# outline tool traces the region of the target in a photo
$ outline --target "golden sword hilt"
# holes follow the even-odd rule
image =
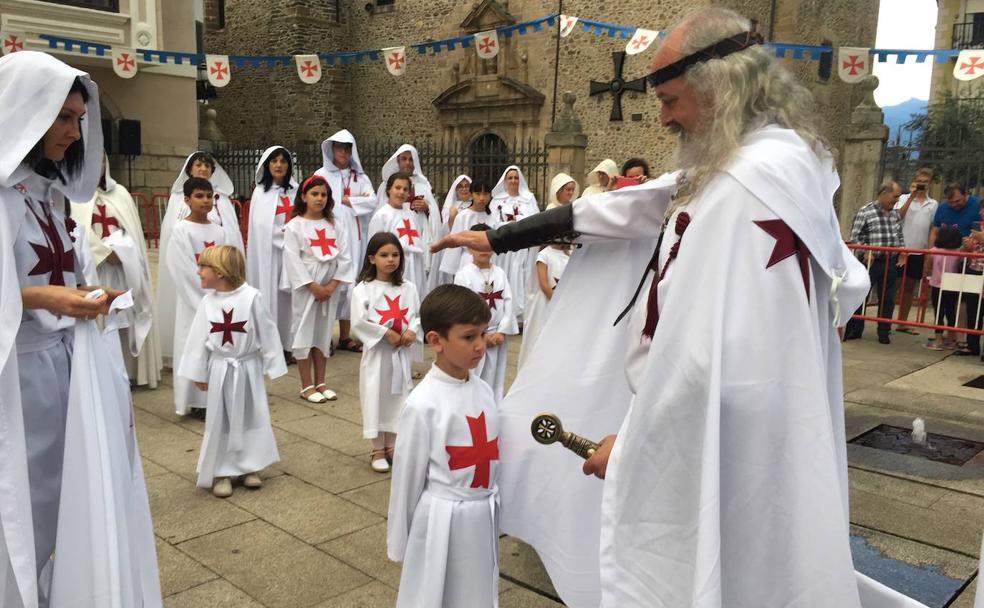
[[[590,458],[598,448],[598,444],[583,437],[568,431],[564,431],[560,419],[554,414],[545,413],[535,417],[531,426],[531,433],[536,441],[545,445],[558,442],[584,459]]]

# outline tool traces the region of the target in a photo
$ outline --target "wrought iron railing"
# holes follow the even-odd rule
[[[953,24],[952,34],[953,46],[960,49],[984,48],[984,21],[977,20]]]

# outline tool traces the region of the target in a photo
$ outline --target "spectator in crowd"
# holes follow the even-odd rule
[[[984,316],[984,307],[980,306],[982,294],[981,289],[961,292],[961,300],[966,309],[965,326],[969,329],[980,329],[982,325],[982,316]],[[981,228],[981,202],[975,201],[976,197],[968,197],[967,207],[977,209],[977,219],[971,224],[970,235],[963,239],[963,250],[972,253],[984,254],[984,232]],[[968,333],[966,339],[966,347],[958,349],[955,354],[963,356],[980,356],[980,334]],[[964,269],[964,274],[980,276],[984,273],[984,258],[972,258],[967,260]]]
[[[896,207],[901,195],[900,185],[893,181],[887,181],[880,186],[876,200],[861,207],[854,218],[850,241],[857,244],[884,247],[905,247],[905,242],[902,229],[902,220]],[[878,301],[878,317],[892,319],[894,308],[894,295],[897,272],[892,266],[903,266],[905,262],[905,254],[899,255],[894,253],[875,251],[864,251],[862,257],[868,268],[872,290],[879,294]],[[864,321],[852,318],[847,324],[844,335],[845,340],[858,339],[862,337]],[[877,328],[879,343],[889,344],[890,322],[879,322]],[[855,314],[864,314],[864,304]]]
[[[957,327],[957,303],[961,292],[953,290],[943,290],[943,274],[960,272],[961,258],[957,256],[943,255],[943,251],[961,249],[961,237],[958,229],[952,226],[945,225],[940,227],[932,252],[942,252],[926,256],[927,273],[931,291],[930,298],[936,312],[934,324]],[[935,340],[931,340],[924,346],[930,350],[941,351],[947,349],[956,349],[956,332],[951,330],[945,340],[942,328],[935,331]]]
[[[907,248],[928,249],[930,231],[939,203],[928,195],[928,189],[933,177],[933,170],[925,166],[917,170],[915,179],[910,186],[908,195],[900,200],[896,207],[903,222],[903,235]],[[899,315],[899,320],[908,320],[914,293],[920,284],[924,271],[929,269],[923,254],[912,254],[908,256],[907,264],[898,271],[901,279]],[[907,326],[897,326],[895,331],[917,335],[915,330]]]
[[[944,224],[957,226],[963,238],[969,237],[972,224],[980,221],[978,196],[968,195],[966,188],[961,183],[952,182],[945,187],[944,192],[945,205],[939,205],[933,220],[929,241],[931,247],[935,242],[936,235],[940,226]]]
[[[651,177],[649,164],[646,160],[639,158],[629,158],[623,165],[621,171],[621,175],[625,177],[636,178],[642,182]]]

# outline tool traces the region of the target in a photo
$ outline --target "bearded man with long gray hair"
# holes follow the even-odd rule
[[[605,479],[600,514],[600,594],[603,607],[908,607],[921,605],[855,572],[849,545],[848,490],[839,329],[868,290],[868,276],[842,243],[832,200],[839,183],[832,152],[815,125],[813,96],[766,50],[746,19],[727,9],[713,8],[694,13],[669,32],[653,58],[649,80],[661,108],[661,124],[678,135],[679,172],[610,193],[602,193],[489,232],[453,234],[437,244],[507,252],[554,240],[660,239],[629,306],[626,375],[633,396],[618,434],[606,437],[583,470]],[[568,305],[592,296],[563,290],[574,281],[569,270],[553,299],[554,312],[542,336],[555,324],[573,332],[592,311]],[[585,353],[597,349],[607,332],[585,332]],[[503,467],[510,450],[523,448],[523,439],[503,437]],[[545,358],[558,354],[540,339],[530,357]],[[602,294],[612,274],[610,265],[595,278]],[[599,428],[577,420],[584,433]],[[554,378],[539,370],[544,383]]]

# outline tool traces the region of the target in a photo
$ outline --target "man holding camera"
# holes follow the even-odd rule
[[[896,207],[898,214],[903,219],[903,236],[907,247],[919,249],[929,248],[929,237],[934,217],[938,207],[938,202],[929,196],[927,191],[933,177],[932,169],[924,167],[917,170],[915,178],[910,186],[908,195],[899,201]],[[899,277],[902,282],[899,312],[899,319],[907,321],[913,300],[913,294],[920,284],[923,277],[928,275],[930,268],[925,265],[924,255],[919,254],[908,255],[907,265],[899,268]],[[896,326],[896,332],[918,335],[915,330],[907,326]]]

